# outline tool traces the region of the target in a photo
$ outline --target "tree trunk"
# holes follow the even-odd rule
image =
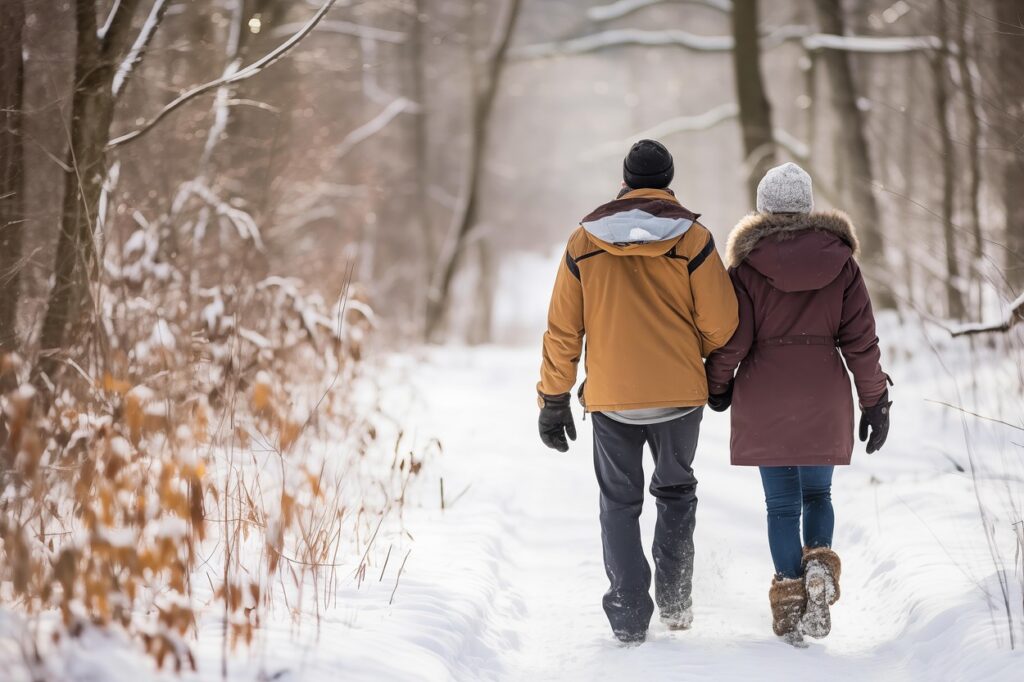
[[[450,290],[460,257],[478,219],[479,211],[479,191],[482,172],[482,162],[488,135],[491,113],[505,62],[505,57],[522,0],[507,0],[505,16],[498,38],[490,52],[487,64],[489,72],[482,88],[474,88],[470,152],[465,191],[453,221],[453,229],[440,255],[440,259],[428,297],[425,330],[427,340],[435,339],[445,318],[450,297]]]
[[[980,214],[981,166],[981,130],[978,99],[974,77],[971,66],[971,57],[972,51],[967,38],[968,4],[967,0],[959,0],[957,8],[957,59],[964,100],[968,129],[968,153],[969,157],[968,174],[968,203],[970,219],[970,227],[973,239],[973,255],[976,260],[980,260],[984,254],[984,248]]]
[[[873,190],[873,172],[863,113],[858,105],[858,88],[855,84],[848,52],[841,50],[824,50],[822,56],[829,82],[832,102],[838,125],[837,152],[845,170],[844,181],[838,187],[849,204],[843,207],[854,216],[860,238],[864,261],[869,278],[878,282],[884,273],[884,257],[879,208]],[[823,33],[845,35],[844,22],[840,0],[814,0]],[[890,287],[886,285],[875,290],[873,299],[877,307],[892,308],[895,303]]]
[[[76,45],[69,147],[67,152],[63,202],[54,272],[54,284],[50,293],[40,335],[41,356],[35,372],[51,375],[58,365],[56,353],[73,345],[76,339],[69,333],[78,321],[82,306],[88,300],[90,283],[98,273],[94,235],[100,198],[106,174],[106,149],[114,109],[113,76],[124,48],[138,0],[123,0],[115,6],[115,15],[102,39],[97,33],[97,9],[95,0],[77,0],[75,8],[76,24]]]
[[[0,292],[0,351],[18,351],[17,315],[20,292],[20,279],[24,216],[24,160],[22,130],[24,79],[23,45],[24,7],[23,0],[5,0],[0,7],[0,32],[4,37],[0,49]]]
[[[411,96],[419,108],[412,117],[414,154],[413,166],[415,194],[415,214],[418,225],[423,253],[421,254],[423,295],[428,296],[437,255],[429,202],[428,180],[429,164],[428,115],[425,84],[427,67],[424,51],[425,45],[424,36],[427,17],[425,10],[425,0],[414,0],[413,8],[415,13],[410,31],[409,49],[411,58]],[[417,311],[417,323],[422,333],[422,316],[427,307],[424,303]]]
[[[497,274],[494,261],[493,248],[488,239],[480,239],[474,244],[478,265],[478,278],[473,313],[471,317],[468,333],[468,340],[470,344],[476,345],[490,342],[492,338],[493,326],[493,316],[495,289]]]
[[[940,0],[936,7],[936,34],[943,46],[930,55],[932,70],[934,105],[939,137],[942,173],[941,198],[941,212],[945,250],[946,272],[945,286],[947,301],[946,315],[952,319],[963,320],[965,309],[959,286],[960,277],[956,252],[956,238],[953,220],[956,160],[949,118],[949,66],[947,49],[948,33],[945,0]]]
[[[733,58],[735,84],[739,106],[739,117],[743,142],[748,191],[752,207],[756,204],[757,185],[766,171],[776,164],[776,154],[770,104],[765,93],[761,71],[758,23],[758,0],[735,0],[731,15],[734,41]]]
[[[1005,210],[1006,276],[1016,296],[1024,287],[1024,190],[1024,91],[1024,31],[1023,19],[1019,0],[996,0],[996,17],[997,27],[993,32],[992,38],[996,44],[996,83],[1001,94],[999,123],[1001,142],[1006,151],[1006,159],[1003,168],[1003,199]]]

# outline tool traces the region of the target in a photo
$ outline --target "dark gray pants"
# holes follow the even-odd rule
[[[649,594],[651,571],[642,549],[639,521],[644,498],[643,445],[649,445],[655,465],[649,491],[656,499],[658,513],[652,553],[655,565],[655,597],[662,614],[671,615],[690,607],[694,549],[693,544],[697,498],[695,493],[697,483],[692,467],[703,407],[670,422],[647,425],[632,425],[619,423],[600,413],[593,414],[594,462],[600,490],[600,516],[605,567],[610,586],[603,599],[603,606],[615,635],[630,638],[646,633],[653,611],[653,604]]]

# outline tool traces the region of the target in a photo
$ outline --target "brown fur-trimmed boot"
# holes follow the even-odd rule
[[[827,637],[831,629],[831,619],[829,607],[838,601],[840,595],[839,580],[841,572],[841,563],[837,554],[828,547],[805,548],[802,561],[807,599],[806,611],[802,618],[803,631],[815,638]]]
[[[788,643],[800,647],[804,646],[801,628],[801,619],[805,610],[807,599],[803,578],[785,579],[776,576],[772,582],[769,593],[769,597],[772,611],[774,632]]]

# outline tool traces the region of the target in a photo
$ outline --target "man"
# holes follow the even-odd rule
[[[653,547],[655,592],[661,620],[671,629],[687,629],[692,621],[691,589],[697,481],[691,469],[702,415],[708,394],[702,358],[727,343],[737,325],[737,303],[731,282],[708,230],[697,221],[698,216],[682,206],[668,187],[674,176],[673,158],[664,146],[650,139],[635,143],[624,160],[624,184],[618,198],[593,210],[571,235],[555,281],[544,340],[539,394],[541,439],[548,446],[565,453],[576,434],[569,400],[586,336],[586,378],[578,394],[586,410],[593,413],[594,461],[600,492],[600,516],[605,565],[610,586],[602,602],[615,636],[627,645],[643,642],[654,608],[649,594],[651,572],[642,550],[639,522],[643,501],[643,445],[647,442],[656,464],[649,491],[657,498],[658,516]]]

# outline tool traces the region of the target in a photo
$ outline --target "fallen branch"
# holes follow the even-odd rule
[[[1024,320],[1024,294],[1023,294],[1010,304],[1010,311],[1008,316],[1003,322],[990,324],[980,323],[965,324],[950,330],[951,337],[955,337],[982,333],[997,332],[1007,332],[1018,323]]]
[[[243,81],[256,75],[280,59],[312,32],[312,31],[337,0],[325,0],[325,2],[312,18],[296,33],[275,49],[255,62],[229,75],[223,76],[186,92],[165,106],[152,118],[135,130],[109,141],[105,149],[110,150],[139,138],[159,123],[163,118],[198,96],[226,85]]]

